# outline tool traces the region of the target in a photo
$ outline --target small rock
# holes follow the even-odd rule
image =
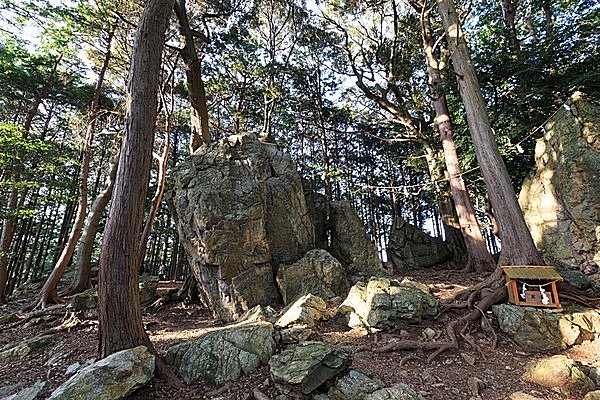
[[[138,347],[117,352],[79,371],[52,393],[48,400],[68,400],[89,398],[93,394],[94,400],[112,400],[123,399],[134,391],[148,383],[154,376],[155,358],[144,345]]]
[[[292,327],[290,328],[284,329],[279,332],[279,342],[284,345],[297,344],[307,341],[314,333],[314,331],[310,329],[298,327]]]
[[[480,395],[481,390],[485,389],[485,384],[482,380],[477,377],[469,377],[467,381],[470,390],[474,397],[479,397]]]
[[[324,318],[325,316],[327,306],[324,300],[311,294],[307,294],[294,302],[276,322],[276,326],[285,327],[293,325],[311,328],[315,326],[316,321]]]
[[[476,360],[472,355],[465,353],[461,353],[462,358],[469,364],[473,366],[475,364]]]
[[[509,400],[544,400],[539,398],[523,392],[519,391],[510,395]]]
[[[408,385],[403,383],[400,383],[395,386],[381,389],[374,392],[366,397],[365,400],[424,400],[423,397]]]
[[[421,334],[421,337],[425,340],[433,340],[437,334],[436,331],[431,328],[427,327],[429,328],[425,328]]]
[[[329,390],[328,395],[331,400],[336,400],[359,399],[379,389],[383,388],[383,382],[373,379],[361,371],[355,370],[350,370],[347,374],[338,379],[335,385]]]
[[[46,381],[38,381],[33,385],[23,389],[16,393],[10,396],[4,398],[1,400],[35,400],[46,385]]]
[[[569,393],[572,389],[579,390],[584,388],[591,389],[595,387],[594,382],[583,372],[578,363],[568,357],[561,355],[557,355],[547,358],[530,362],[525,367],[525,371],[522,376],[523,381],[535,383],[550,388],[556,388],[563,393]]]
[[[584,400],[600,400],[600,390],[594,390],[596,391],[591,391],[586,394],[583,399]]]
[[[46,346],[54,341],[57,335],[53,334],[54,335],[45,335],[22,341],[16,344],[12,343],[5,346],[0,351],[0,364],[14,361],[22,359],[34,350]]]
[[[67,367],[66,374],[67,375],[71,375],[78,371],[81,368],[81,364],[79,362],[75,362]]]
[[[424,385],[432,385],[442,380],[430,369],[426,369],[424,370],[423,370],[420,376],[421,380],[422,381]]]

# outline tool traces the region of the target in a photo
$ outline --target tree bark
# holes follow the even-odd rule
[[[201,144],[210,143],[209,119],[205,88],[201,72],[201,63],[199,59],[194,41],[194,36],[190,27],[186,9],[186,4],[185,0],[179,0],[174,2],[174,9],[179,22],[179,31],[184,43],[184,47],[180,50],[180,54],[184,62],[187,82],[188,94],[190,102],[190,115],[191,135],[190,152],[194,152]]]
[[[10,248],[15,228],[15,223],[14,216],[13,216],[6,219],[2,228],[2,233],[0,239],[0,304],[7,304],[7,298],[6,291],[8,279],[8,265]],[[12,185],[8,202],[8,210],[16,210],[18,199],[18,191],[16,187]],[[20,179],[18,177],[14,177],[15,183]]]
[[[492,271],[496,265],[488,250],[475,215],[475,211],[463,180],[454,140],[454,133],[445,95],[441,86],[441,77],[438,60],[434,52],[434,42],[431,29],[429,15],[424,6],[421,15],[423,46],[430,86],[432,93],[432,100],[436,115],[436,120],[443,148],[445,161],[451,192],[468,255],[468,262],[465,268],[467,272],[476,271],[481,272]]]
[[[480,89],[475,70],[472,64],[463,32],[459,23],[453,0],[436,0],[442,19],[448,42],[462,100],[465,108],[469,129],[473,140],[476,156],[480,166],[493,208],[497,218],[502,239],[502,247],[499,265],[542,265],[543,261],[534,244],[520,208],[509,176],[505,165],[499,153],[487,112],[486,105]]]
[[[520,43],[517,35],[517,31],[515,22],[516,12],[519,0],[514,1],[512,0],[502,0],[502,9],[504,22],[508,31],[510,45],[513,51],[517,54],[520,50]]]
[[[161,58],[169,14],[174,5],[173,0],[149,0],[144,8],[135,36],[127,92],[124,140],[120,154],[119,165],[112,198],[112,203],[104,234],[99,273],[99,354],[102,358],[121,350],[149,343],[142,323],[138,284],[138,245],[143,221],[145,199],[147,194],[152,156],[152,149],[156,117],[158,80],[160,73]]]
[[[101,218],[104,211],[108,204],[112,194],[118,165],[118,157],[112,162],[110,173],[106,180],[104,190],[98,194],[90,209],[77,251],[76,258],[77,262],[76,267],[76,273],[70,286],[66,293],[70,295],[78,293],[92,287],[91,280],[91,259],[96,235]]]

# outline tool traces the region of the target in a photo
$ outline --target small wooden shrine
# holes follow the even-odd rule
[[[545,307],[552,307],[557,308],[561,307],[556,286],[556,281],[563,281],[562,277],[553,267],[543,266],[506,266],[501,268],[506,279],[506,285],[508,290],[509,302],[522,306]]]

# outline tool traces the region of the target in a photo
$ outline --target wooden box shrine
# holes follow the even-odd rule
[[[553,267],[541,266],[506,266],[501,268],[506,279],[506,285],[508,290],[509,302],[521,306],[546,307],[552,307],[557,308],[561,307],[556,286],[556,281],[563,281],[563,279]]]

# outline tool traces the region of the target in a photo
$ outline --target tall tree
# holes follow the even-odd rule
[[[99,277],[99,356],[104,357],[120,350],[149,342],[142,323],[138,284],[138,244],[143,222],[145,200],[148,189],[157,106],[157,93],[162,53],[169,16],[174,4],[174,0],[149,0],[142,13],[135,37],[127,90],[125,134],[119,161],[119,165],[103,240]]]
[[[488,190],[488,194],[499,225],[499,229],[502,240],[502,247],[499,265],[542,265],[543,261],[536,248],[526,224],[507,170],[498,150],[487,112],[486,104],[481,92],[478,79],[471,61],[463,30],[459,22],[455,6],[452,0],[436,0],[446,34],[454,70],[456,75],[461,96],[465,109],[470,132],[473,140],[476,155]]]

